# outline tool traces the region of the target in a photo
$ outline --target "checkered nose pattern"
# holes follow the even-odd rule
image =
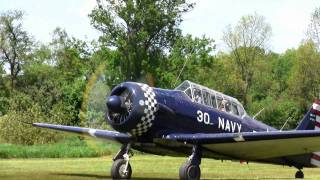
[[[144,98],[140,100],[139,101],[139,105],[143,107],[143,115],[141,118],[139,122],[134,129],[131,130],[131,134],[134,136],[140,136],[145,133],[151,128],[153,124],[153,120],[155,119],[155,114],[157,110],[157,101],[155,98],[155,94],[152,88],[145,84],[139,84],[139,87],[140,85],[142,92],[143,90]]]

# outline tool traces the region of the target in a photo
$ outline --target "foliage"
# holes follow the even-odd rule
[[[319,75],[320,71],[320,54],[318,53],[314,43],[309,41],[299,47],[296,53],[296,60],[292,68],[292,73],[288,81],[289,85],[289,94],[299,103],[301,108],[307,109],[313,99],[318,98],[320,94],[320,85],[319,87],[320,79]]]
[[[186,35],[185,37],[181,37],[177,40],[170,53],[168,59],[164,59],[161,63],[156,69],[157,76],[159,80],[160,87],[173,88],[177,85],[184,80],[188,79],[192,81],[198,82],[207,75],[205,72],[210,70],[214,65],[214,58],[211,54],[215,48],[213,40],[205,37],[199,38],[195,38],[190,35]],[[198,74],[200,76],[194,76],[194,74]]]
[[[248,97],[248,92],[251,86],[253,81],[253,77],[256,61],[262,58],[265,54],[265,47],[271,35],[271,26],[265,22],[265,18],[255,13],[256,14],[251,15],[243,16],[235,27],[233,28],[229,26],[223,37],[224,41],[231,50],[232,58],[236,64],[237,71],[238,71],[244,84],[242,95],[242,100],[245,106],[247,105]]]
[[[95,28],[103,33],[100,39],[104,46],[110,47],[114,47],[117,49],[116,58],[109,63],[112,67],[113,74],[122,74],[117,77],[113,77],[111,84],[113,85],[125,80],[136,80],[148,74],[148,73],[154,75],[154,69],[158,67],[165,55],[166,51],[170,50],[177,38],[181,37],[181,31],[178,27],[182,20],[182,15],[186,12],[190,11],[193,7],[193,3],[188,3],[184,0],[171,1],[161,0],[156,1],[152,0],[142,1],[138,0],[120,1],[109,0],[98,3],[98,7],[93,10],[90,16],[92,24]],[[115,79],[119,77],[119,81]]]
[[[8,64],[9,66],[11,81],[11,89],[14,89],[16,79],[19,74],[22,70],[22,66],[27,60],[32,48],[32,41],[27,32],[23,30],[22,25],[23,11],[10,11],[1,14],[0,19],[0,64]]]
[[[320,7],[317,7],[313,13],[312,12],[310,23],[308,29],[307,28],[307,33],[309,40],[312,40],[316,46],[317,49],[320,50]]]
[[[41,107],[32,101],[31,97],[20,93],[16,93],[14,97],[9,100],[9,112],[5,115],[0,117],[0,136],[3,141],[10,143],[30,145],[37,143],[42,144],[50,142],[54,142],[62,136],[61,134],[56,134],[53,132],[48,132],[42,129],[35,128],[30,125],[24,123],[30,123],[38,121],[47,122],[65,123],[63,119],[66,119],[60,111],[58,111],[61,114],[58,114],[56,109],[49,112],[51,115],[50,119],[41,111]]]
[[[8,144],[0,144],[0,158],[68,158],[91,157],[96,157],[100,156],[111,155],[111,153],[115,153],[118,149],[118,145],[111,144],[107,144],[102,142],[96,142],[94,147],[88,144],[87,141],[82,140],[75,136],[69,136],[62,140],[57,143],[52,144],[36,145],[28,146]]]

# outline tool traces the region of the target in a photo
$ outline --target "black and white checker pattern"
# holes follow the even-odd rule
[[[144,93],[144,97],[145,97],[142,101],[141,99],[139,104],[144,107],[144,114],[141,119],[140,121],[135,128],[131,130],[131,134],[135,136],[140,136],[144,133],[148,131],[152,126],[152,122],[155,118],[155,114],[157,110],[157,101],[155,98],[155,94],[152,88],[145,84],[139,84],[141,88]]]

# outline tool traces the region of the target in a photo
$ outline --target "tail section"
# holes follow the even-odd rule
[[[297,127],[296,130],[320,130],[320,100],[315,100],[312,106],[306,114],[300,123]],[[310,157],[310,155],[309,154],[310,159],[310,163],[311,165],[316,167],[320,167],[320,152],[313,152]]]
[[[315,100],[313,104],[300,123],[297,127],[296,130],[320,130],[320,100]]]

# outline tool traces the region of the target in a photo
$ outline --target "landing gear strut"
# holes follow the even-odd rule
[[[302,172],[300,168],[296,173],[295,176],[296,179],[303,179],[304,177],[304,175],[303,170]]]
[[[114,179],[130,179],[132,174],[132,169],[130,164],[129,161],[130,156],[129,155],[130,148],[130,144],[126,144],[128,145],[123,145],[120,150],[117,154],[113,159],[114,162],[113,163],[111,169],[111,177]]]
[[[199,165],[201,164],[201,160],[202,154],[201,147],[197,145],[194,145],[192,151],[192,155],[188,158],[187,162],[180,167],[179,174],[180,180],[198,180],[200,179],[201,171]]]

